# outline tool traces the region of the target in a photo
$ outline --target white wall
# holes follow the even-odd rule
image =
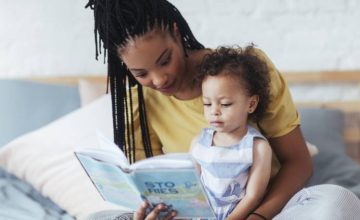
[[[244,45],[250,42],[254,42],[267,53],[280,70],[309,70],[360,69],[360,1],[354,0],[216,0],[171,0],[180,10],[187,19],[195,34],[205,46],[212,47],[237,44]],[[0,78],[11,77],[43,75],[101,74],[105,72],[105,65],[101,61],[95,61],[94,56],[95,52],[94,45],[92,11],[83,9],[87,0],[64,0],[60,1],[50,0],[0,0]]]
[[[92,11],[83,9],[87,1],[81,0],[62,0],[58,1],[54,0],[0,0],[0,77],[13,77],[43,75],[99,74],[105,71],[105,66],[100,61],[95,62],[95,55],[93,31]]]
[[[265,51],[279,68],[285,70],[313,70],[336,69],[360,69],[360,1],[353,0],[236,0],[173,0],[172,2],[182,11],[195,31],[199,39],[207,45],[214,47],[220,44],[237,44],[244,45],[252,41]]]

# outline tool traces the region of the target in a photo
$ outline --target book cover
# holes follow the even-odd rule
[[[105,200],[121,206],[133,211],[137,210],[141,203],[145,199],[152,205],[163,203],[177,211],[177,218],[215,218],[213,211],[207,198],[197,173],[188,154],[184,153],[162,155],[142,160],[130,165],[124,155],[117,155],[123,153],[120,151],[107,151],[107,149],[97,149],[95,150],[85,149],[74,152],[76,156],[89,177],[103,198]]]

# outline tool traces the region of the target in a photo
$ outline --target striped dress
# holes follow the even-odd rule
[[[214,147],[212,145],[214,130],[210,128],[203,129],[199,137],[198,143],[196,143],[191,152],[192,156],[201,167],[201,177],[205,190],[208,195],[211,204],[218,220],[226,219],[226,218],[236,206],[240,200],[244,197],[246,184],[247,182],[249,169],[253,162],[253,142],[255,137],[266,139],[254,128],[248,125],[248,130],[245,136],[235,145],[223,147],[219,146]]]

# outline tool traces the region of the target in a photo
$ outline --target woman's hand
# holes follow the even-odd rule
[[[157,220],[159,216],[159,213],[163,211],[167,211],[167,207],[163,204],[160,204],[154,207],[149,214],[146,215],[146,210],[148,209],[149,205],[147,201],[146,200],[134,214],[134,220]],[[176,211],[172,210],[170,212],[165,215],[162,219],[163,220],[168,220],[173,219],[176,215]]]
[[[262,218],[259,216],[252,214],[251,214],[245,219],[248,220],[264,220],[264,218]]]

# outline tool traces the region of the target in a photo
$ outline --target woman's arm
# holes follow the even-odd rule
[[[227,220],[238,219],[245,219],[249,214],[261,201],[266,191],[268,184],[270,176],[271,170],[271,161],[272,153],[271,148],[268,142],[262,139],[254,139],[253,156],[253,164],[250,170],[249,177],[246,188],[246,192],[244,197],[235,208],[232,213],[228,216]]]
[[[306,146],[300,127],[298,126],[289,133],[283,136],[269,139],[271,145],[281,164],[281,167],[279,172],[271,182],[269,190],[261,204],[255,211],[255,212],[264,216],[268,219],[272,219],[277,213],[279,213],[293,195],[303,187],[312,174],[312,161]],[[255,215],[250,215],[247,219],[249,220],[256,219],[262,219]]]

